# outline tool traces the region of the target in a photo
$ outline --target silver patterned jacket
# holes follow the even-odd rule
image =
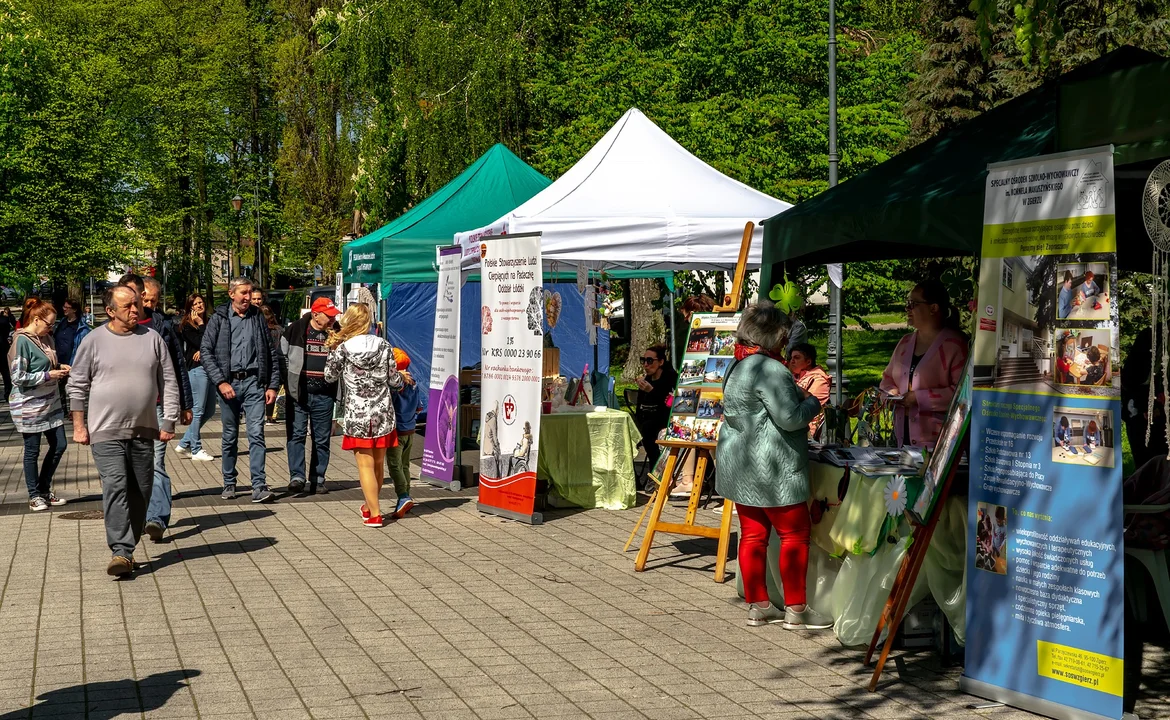
[[[327,382],[341,381],[341,395],[344,408],[342,426],[343,434],[357,438],[376,438],[391,434],[395,429],[395,413],[392,400],[392,391],[403,389],[404,379],[397,369],[391,346],[382,338],[372,335],[362,335],[349,339],[329,352],[324,373]]]

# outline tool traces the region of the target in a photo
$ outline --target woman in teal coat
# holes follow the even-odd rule
[[[811,522],[807,503],[810,495],[807,437],[809,423],[822,411],[818,399],[797,386],[782,360],[790,329],[789,318],[770,303],[764,301],[745,310],[739,325],[734,363],[724,379],[724,419],[716,450],[716,489],[721,496],[735,502],[741,527],[738,559],[743,580],[745,601],[749,604],[748,624],[754,626],[782,622],[787,629],[820,629],[832,627],[832,621],[806,606],[806,579],[810,542]],[[782,539],[779,562],[786,607],[782,611],[770,603],[766,583],[766,563],[769,535],[773,526]]]

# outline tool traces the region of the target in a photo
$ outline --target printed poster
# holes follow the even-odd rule
[[[445,486],[451,482],[457,461],[457,447],[459,440],[457,413],[460,398],[459,371],[460,345],[459,340],[460,318],[460,263],[463,250],[458,246],[437,248],[438,268],[438,286],[433,343],[428,408],[428,431],[425,437],[421,467],[421,477],[426,481]]]
[[[671,404],[671,413],[663,439],[689,442],[711,446],[715,444],[722,421],[724,409],[722,386],[723,380],[734,359],[735,338],[741,314],[695,313],[692,318],[675,395]]]
[[[485,238],[480,245],[482,292],[481,325],[482,339],[481,454],[480,463],[479,510],[527,522],[540,522],[534,510],[542,387],[544,297],[539,233]]]
[[[969,514],[966,669],[960,685],[967,692],[1058,718],[1122,717],[1124,611],[1122,477],[1118,353],[1117,271],[1112,147],[990,165],[987,184],[972,398],[972,472]]]

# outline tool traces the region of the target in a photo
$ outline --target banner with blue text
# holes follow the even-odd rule
[[[1124,568],[1120,420],[1116,241],[1112,146],[990,165],[986,188],[983,244],[975,336],[968,555],[966,665],[961,685],[966,692],[1058,718],[1121,718],[1123,685]]]

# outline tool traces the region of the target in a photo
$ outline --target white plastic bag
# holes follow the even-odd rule
[[[965,645],[965,620],[967,549],[967,511],[966,498],[950,497],[944,506],[923,564],[920,579],[925,576],[927,585],[931,594],[952,626],[957,642]]]
[[[836,623],[834,628],[839,641],[846,646],[868,645],[872,638],[908,549],[910,537],[903,537],[895,544],[884,542],[872,556],[862,555],[847,555],[834,587],[832,610]],[[918,603],[929,591],[921,574],[916,583],[906,608],[908,610]]]

